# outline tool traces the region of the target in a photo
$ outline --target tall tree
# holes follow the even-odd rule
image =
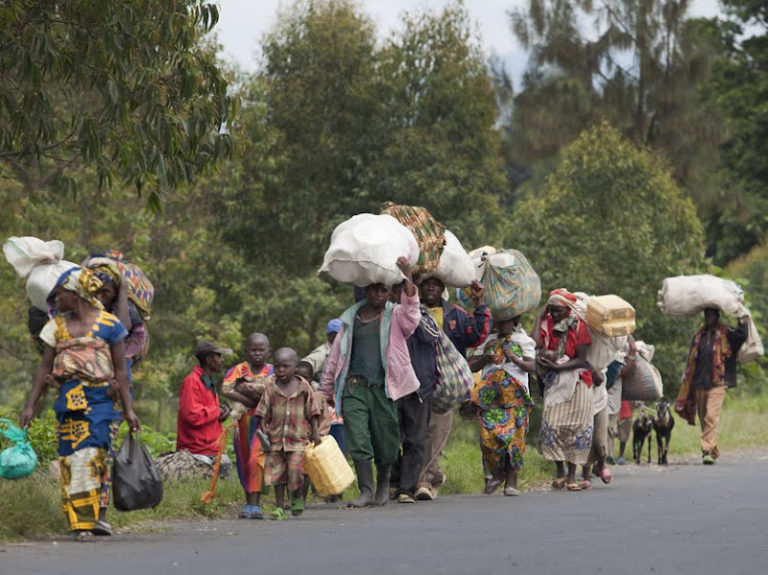
[[[466,11],[456,3],[437,15],[428,13],[405,17],[404,27],[378,49],[372,22],[349,0],[298,2],[282,18],[264,45],[265,69],[252,84],[245,115],[249,136],[241,189],[230,205],[233,223],[228,235],[234,243],[246,236],[263,245],[278,236],[285,240],[258,256],[261,261],[299,275],[316,271],[334,225],[358,212],[378,212],[386,200],[426,206],[465,241],[474,244],[494,232],[496,222],[501,219],[496,200],[505,187],[503,167],[498,158],[499,134],[495,127],[495,95]]]
[[[526,9],[511,12],[512,31],[532,53],[528,72],[524,76],[522,92],[517,96],[509,136],[513,157],[530,165],[540,163],[546,171],[560,148],[568,144],[585,128],[603,120],[609,121],[635,142],[664,152],[669,159],[676,179],[689,192],[698,196],[713,195],[716,184],[714,177],[723,131],[717,115],[700,103],[697,85],[706,72],[712,55],[710,37],[701,34],[698,24],[687,19],[688,0],[611,0],[566,2],[562,0],[530,0]]]
[[[718,198],[718,210],[713,210],[706,222],[715,243],[712,253],[717,263],[721,265],[758,243],[763,242],[768,226],[765,215],[768,210],[768,158],[765,153],[765,143],[768,137],[768,6],[755,0],[724,0],[722,4],[726,11],[727,18],[706,22],[707,30],[718,42],[720,53],[713,66],[711,75],[705,85],[707,100],[724,116],[728,135],[722,147],[723,170],[722,174],[723,192]]]
[[[110,186],[116,177],[140,190],[148,187],[152,203],[157,204],[158,192],[191,180],[206,164],[230,150],[229,136],[221,130],[233,104],[227,95],[227,82],[217,66],[214,52],[200,44],[202,38],[218,21],[218,7],[202,0],[183,0],[170,3],[145,0],[117,0],[108,2],[26,0],[0,3],[0,176],[15,177],[30,191],[50,187],[71,191],[76,187],[75,171],[82,165],[92,166],[99,189]]]
[[[346,215],[372,208],[366,177],[366,169],[377,150],[377,131],[380,106],[375,91],[376,65],[375,32],[371,20],[360,12],[353,2],[346,0],[298,2],[282,15],[274,31],[267,37],[263,47],[265,65],[262,73],[265,113],[263,130],[273,135],[273,145],[266,153],[276,161],[264,178],[262,174],[246,174],[247,178],[258,177],[263,202],[253,206],[259,237],[284,237],[285,241],[266,257],[298,272],[314,271],[322,257],[325,242],[332,227]]]
[[[460,2],[453,2],[438,13],[425,11],[404,15],[402,31],[391,38],[380,54],[380,92],[387,117],[384,150],[374,165],[373,187],[377,197],[401,203],[425,205],[465,242],[473,244],[495,242],[499,237],[502,215],[497,203],[507,187],[500,154],[500,133],[496,125],[498,114],[495,91],[484,57],[479,39],[467,11]]]

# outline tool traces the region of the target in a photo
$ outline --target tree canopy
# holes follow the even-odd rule
[[[77,0],[52,2],[24,1],[0,3],[0,176],[11,177],[23,183],[28,191],[50,188],[73,192],[77,187],[76,171],[83,166],[92,168],[98,188],[110,187],[117,178],[141,191],[147,189],[152,204],[157,207],[157,193],[191,181],[208,163],[228,152],[232,144],[223,129],[232,108],[225,77],[217,65],[215,52],[201,43],[201,38],[218,22],[218,7],[201,0],[184,0],[173,3],[119,0],[107,2],[88,2]]]

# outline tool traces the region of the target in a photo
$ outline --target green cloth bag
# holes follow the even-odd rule
[[[0,478],[11,479],[18,479],[29,475],[34,472],[38,461],[37,456],[26,437],[26,429],[21,429],[13,424],[10,420],[6,419],[0,418],[0,426],[5,426],[5,428],[0,428],[0,433],[15,444],[12,446],[0,452]]]

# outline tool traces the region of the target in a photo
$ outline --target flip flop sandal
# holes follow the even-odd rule
[[[258,505],[251,505],[251,509],[249,517],[251,519],[260,520],[264,519],[264,514]]]
[[[287,515],[285,513],[284,509],[283,509],[279,507],[275,509],[275,510],[272,514],[271,518],[274,520],[285,520],[287,519]]]
[[[246,519],[251,518],[251,515],[253,511],[253,505],[247,504],[242,508],[238,516],[240,518]]]
[[[503,493],[506,496],[516,496],[520,495],[520,491],[517,489],[513,487],[509,486],[504,488]]]
[[[492,494],[500,487],[502,483],[502,479],[490,478],[486,483],[484,490],[484,494]]]
[[[112,536],[113,532],[111,525],[107,521],[103,520],[97,520],[96,524],[92,530],[92,533],[97,536]]]
[[[570,483],[566,485],[567,490],[570,491],[577,492],[582,491],[582,486],[577,483]]]
[[[587,490],[592,489],[592,484],[590,480],[588,479],[584,479],[579,485],[582,491],[583,490]]]
[[[294,516],[300,516],[303,512],[305,508],[302,499],[298,499],[291,502],[291,514]]]
[[[74,540],[81,543],[84,542],[93,542],[95,538],[92,531],[85,530],[81,530],[74,533]]]
[[[552,488],[558,490],[562,490],[566,485],[566,479],[567,478],[564,477],[560,478],[556,478],[552,483]]]
[[[603,468],[603,469],[600,474],[600,477],[604,484],[610,484],[612,480],[612,474],[609,468]]]

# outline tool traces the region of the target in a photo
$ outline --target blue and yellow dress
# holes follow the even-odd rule
[[[56,350],[52,374],[61,384],[54,406],[57,422],[58,448],[62,490],[62,507],[72,530],[92,530],[98,518],[100,501],[106,467],[106,457],[112,441],[111,425],[118,417],[115,400],[110,393],[110,381],[115,377],[110,347],[124,340],[127,332],[116,316],[101,310],[90,331],[83,337],[75,338],[69,333],[64,315],[57,316],[48,322],[41,332],[41,339]]]

